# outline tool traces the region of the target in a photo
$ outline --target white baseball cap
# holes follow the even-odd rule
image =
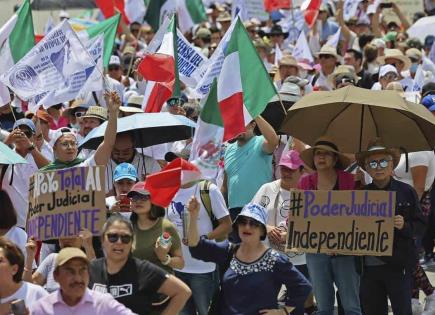
[[[388,64],[380,67],[379,74],[379,78],[385,77],[384,76],[388,73],[394,72],[397,76],[399,75],[396,68],[393,66]]]
[[[119,66],[121,65],[120,58],[118,56],[114,55],[113,54],[110,58],[109,63],[109,65],[119,65]]]

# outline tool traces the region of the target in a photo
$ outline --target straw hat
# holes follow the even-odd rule
[[[82,115],[82,118],[95,118],[105,121],[108,119],[108,113],[107,108],[102,107],[98,106],[90,106],[83,117]]]
[[[387,154],[392,156],[393,160],[393,169],[395,169],[399,163],[400,159],[400,151],[397,149],[387,148],[380,138],[376,138],[375,140],[370,141],[367,147],[367,150],[360,152],[355,155],[356,160],[358,164],[362,169],[366,170],[365,164],[366,160],[370,155],[377,154]]]
[[[405,97],[405,93],[403,88],[400,82],[395,81],[388,83],[388,84],[385,89],[388,90],[393,90],[397,92],[398,92],[401,97]]]
[[[403,54],[401,50],[397,49],[386,49],[385,52],[384,56],[381,56],[377,58],[377,62],[382,65],[385,64],[385,60],[388,59],[396,59],[403,62],[404,66],[403,71],[407,70],[411,67],[411,62],[409,58]]]
[[[326,44],[322,46],[321,50],[317,53],[316,52],[316,57],[319,57],[321,55],[331,55],[338,59],[339,57],[337,53],[337,52],[336,48],[332,47],[333,46],[327,45]]]
[[[278,61],[279,67],[284,66],[293,66],[297,68],[299,68],[298,62],[297,61],[293,56],[287,54],[283,55],[279,62]]]
[[[300,156],[301,158],[307,166],[314,170],[315,169],[314,160],[314,151],[317,149],[323,150],[335,153],[338,159],[337,163],[335,167],[342,170],[346,169],[351,163],[350,159],[340,152],[338,148],[330,138],[324,136],[317,139],[314,146],[301,152]]]
[[[328,76],[328,80],[330,80],[335,87],[335,81],[337,77],[341,76],[345,76],[354,80],[355,85],[361,78],[357,76],[353,67],[348,65],[340,65],[335,69],[333,73]]]
[[[216,20],[218,21],[216,22],[231,22],[232,18],[231,20],[231,15],[226,11],[221,13],[220,13]]]

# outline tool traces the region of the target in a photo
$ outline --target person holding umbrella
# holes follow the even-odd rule
[[[334,284],[337,286],[342,306],[345,314],[361,315],[359,292],[360,278],[357,261],[354,256],[347,256],[320,254],[310,254],[306,253],[306,259],[307,265],[313,287],[314,293],[317,303],[319,314],[333,314],[334,308]],[[328,137],[321,137],[316,141],[314,146],[301,152],[301,158],[307,166],[316,171],[299,179],[298,189],[309,190],[353,190],[355,186],[353,175],[345,172],[344,169],[348,167],[350,163],[349,159],[339,151],[338,147]]]
[[[417,261],[416,247],[414,243],[414,238],[424,231],[425,223],[416,191],[408,184],[393,179],[393,171],[400,161],[400,154],[398,150],[386,147],[379,138],[368,143],[367,150],[356,154],[357,164],[366,171],[373,179],[372,183],[363,188],[367,190],[396,191],[396,205],[394,221],[394,232],[393,255],[389,257],[384,256],[378,257],[364,256],[364,270],[361,281],[361,299],[364,312],[371,315],[383,315],[388,313],[388,299],[390,300],[393,313],[406,315],[412,314],[411,303],[411,275]]]

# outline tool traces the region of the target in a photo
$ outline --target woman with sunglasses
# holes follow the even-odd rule
[[[260,314],[267,315],[289,315],[293,306],[295,310],[290,314],[304,314],[304,303],[311,290],[311,286],[307,280],[292,264],[287,256],[266,246],[263,242],[267,234],[266,226],[267,220],[267,212],[265,208],[255,203],[245,205],[233,224],[233,228],[242,240],[237,246],[226,241],[218,243],[214,241],[208,240],[206,236],[200,236],[198,232],[198,219],[200,203],[193,197],[188,204],[188,208],[190,216],[188,238],[189,250],[194,258],[218,264],[222,272],[221,279],[221,290],[218,314],[225,315],[256,315]],[[286,286],[288,294],[283,308],[278,307],[277,298],[282,285]]]
[[[153,314],[151,305],[155,298],[159,294],[166,295],[169,299],[166,306],[161,313],[164,315],[176,315],[182,308],[190,296],[191,291],[182,281],[146,260],[141,260],[132,256],[132,252],[134,236],[134,229],[132,223],[124,217],[118,214],[113,214],[106,222],[102,230],[101,241],[106,257],[93,260],[90,265],[90,278],[89,287],[93,290],[106,293],[110,293],[116,300],[132,310],[134,313],[147,315]]]
[[[416,191],[408,184],[393,179],[393,171],[400,161],[400,154],[398,150],[388,148],[378,139],[369,143],[367,151],[361,152],[356,155],[357,162],[373,179],[372,183],[363,188],[367,190],[373,190],[396,191],[396,196],[394,224],[393,252],[392,256],[384,257],[364,256],[364,269],[361,280],[361,296],[362,304],[365,314],[376,315],[388,315],[388,300],[390,300],[392,310],[395,315],[407,315],[412,314],[411,301],[411,282],[412,272],[417,263],[417,255],[414,239],[424,232],[425,223]]]
[[[173,269],[184,269],[184,260],[182,254],[181,241],[176,228],[170,221],[164,218],[165,214],[165,209],[152,203],[152,197],[149,192],[144,187],[144,182],[137,182],[127,195],[131,202],[131,207],[132,213],[130,219],[134,228],[135,240],[135,244],[132,255],[142,260],[146,260],[157,265],[169,273],[174,273]],[[160,236],[165,232],[170,235],[170,243],[165,245],[160,243]]]

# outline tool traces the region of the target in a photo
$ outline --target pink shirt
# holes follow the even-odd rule
[[[47,296],[37,301],[37,302],[30,306],[30,315],[37,315],[81,315],[89,314],[96,315],[110,315],[114,314],[127,315],[134,314],[131,310],[127,308],[122,304],[116,301],[110,294],[93,291],[87,288],[81,301],[76,306],[68,306],[63,300],[59,289]]]

